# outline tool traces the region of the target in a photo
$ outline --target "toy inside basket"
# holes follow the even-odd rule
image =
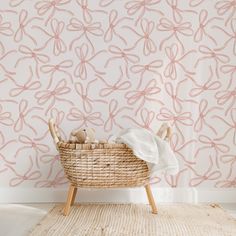
[[[148,184],[149,180],[149,171],[146,162],[136,157],[130,148],[124,144],[113,144],[109,143],[101,144],[86,144],[72,143],[65,141],[63,141],[53,120],[54,119],[50,119],[49,126],[50,131],[60,155],[60,159],[65,173],[70,182],[72,187],[77,189],[77,187],[86,188],[109,188],[132,187],[143,186]],[[166,128],[166,135],[162,138],[168,138],[170,135],[170,128],[162,126],[158,135],[162,135],[161,129]]]

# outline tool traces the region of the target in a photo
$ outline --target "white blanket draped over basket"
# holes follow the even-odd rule
[[[140,128],[128,128],[130,129],[125,129],[120,132],[115,139],[115,143],[124,143],[133,150],[134,155],[143,160],[146,161],[150,172],[150,177],[156,177],[161,171],[165,171],[169,174],[177,174],[179,169],[179,165],[177,160],[168,142],[162,139],[155,134],[146,129]]]

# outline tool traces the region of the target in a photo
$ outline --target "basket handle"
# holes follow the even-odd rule
[[[163,139],[167,141],[171,141],[170,140],[172,134],[172,130],[170,126],[166,123],[163,123],[157,133],[158,136]]]
[[[50,132],[53,139],[56,145],[59,141],[61,141],[61,137],[56,125],[55,124],[54,120],[51,118],[48,123]]]

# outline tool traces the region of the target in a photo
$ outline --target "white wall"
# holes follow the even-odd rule
[[[57,198],[57,191],[61,197],[68,184],[62,171],[56,149],[48,132],[47,121],[51,116],[55,118],[66,139],[73,128],[90,126],[96,129],[98,138],[105,138],[123,128],[134,127],[144,127],[156,131],[162,122],[168,122],[173,126],[174,134],[170,143],[180,163],[180,171],[177,176],[160,175],[158,186],[161,192],[170,187],[178,187],[174,190],[167,190],[177,194],[173,199],[178,199],[178,191],[182,192],[179,199],[185,200],[185,190],[190,193],[191,202],[197,199],[206,199],[208,191],[213,200],[217,195],[221,201],[234,199],[236,171],[235,129],[232,125],[236,122],[235,75],[236,50],[232,36],[235,31],[235,21],[232,7],[227,1],[215,0],[201,0],[177,1],[177,9],[170,5],[172,1],[149,1],[143,13],[144,6],[135,1],[88,1],[88,9],[82,10],[80,1],[63,1],[57,6],[60,10],[53,11],[53,6],[44,1],[36,0],[10,0],[0,2],[0,167],[0,188],[2,192],[2,201],[14,201],[37,201],[41,198],[46,201],[61,200],[62,197]],[[81,94],[87,89],[89,100],[83,100]],[[83,57],[90,60],[90,64],[83,64]],[[115,113],[114,120],[109,114]],[[55,64],[59,70],[54,72]],[[147,95],[141,92],[146,89]],[[87,121],[83,116],[90,117]],[[119,87],[113,87],[118,82]],[[172,197],[167,193],[167,199]],[[115,25],[114,32],[111,27]]]

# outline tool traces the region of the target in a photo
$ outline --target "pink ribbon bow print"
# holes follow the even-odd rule
[[[27,136],[23,135],[21,135],[19,136],[19,140],[22,144],[22,147],[17,150],[15,156],[17,158],[22,150],[29,149],[34,150],[35,154],[36,162],[37,167],[39,168],[39,163],[38,161],[39,153],[45,153],[49,152],[50,149],[49,148],[47,145],[35,142],[35,141]]]
[[[227,88],[228,90],[231,86],[233,81],[236,76],[236,65],[224,65],[223,67],[222,65],[220,69],[222,73],[226,74],[230,73],[230,80],[228,85]]]
[[[159,114],[157,114],[157,119],[163,121],[168,121],[172,123],[176,128],[181,137],[182,143],[184,142],[184,137],[182,132],[179,127],[180,124],[186,126],[192,126],[193,124],[192,114],[189,112],[185,112],[176,114],[169,110],[170,109],[165,108],[161,108]]]
[[[124,67],[125,73],[126,71],[126,75],[129,79],[129,74],[128,69],[129,63],[133,63],[132,64],[139,62],[140,58],[136,55],[134,54],[128,53],[120,48],[116,46],[112,45],[110,46],[109,47],[109,52],[114,55],[114,56],[108,59],[105,64],[105,68],[107,68],[109,63],[114,60],[119,60],[123,61],[122,68]]]
[[[68,30],[71,31],[79,32],[79,36],[73,39],[70,44],[69,49],[71,50],[73,46],[73,44],[77,41],[78,41],[83,35],[91,47],[92,49],[92,53],[94,53],[95,49],[93,44],[90,39],[89,36],[102,36],[104,32],[103,32],[101,23],[100,22],[96,22],[89,24],[85,25],[84,23],[79,20],[75,18],[70,19],[70,23],[67,27]]]
[[[206,117],[210,115],[207,115],[214,110],[221,110],[221,108],[217,107],[210,107],[212,108],[208,109],[208,101],[204,99],[202,99],[199,105],[198,112],[199,115],[194,125],[194,129],[197,133],[198,132],[202,130],[204,125],[211,129],[216,136],[217,134],[217,132],[215,128],[206,121]]]
[[[50,20],[54,17],[54,15],[57,11],[60,12],[64,12],[70,14],[68,15],[72,15],[74,14],[70,11],[65,9],[66,8],[62,5],[65,5],[71,2],[71,0],[42,0],[44,1],[40,1],[35,4],[35,9],[36,7],[37,12],[41,17],[49,12],[50,12],[46,21],[45,20],[45,25],[47,25]]]
[[[46,164],[50,164],[50,169],[48,174],[47,179],[50,178],[51,174],[52,176],[53,170],[54,168],[55,170],[55,164],[58,164],[60,161],[60,155],[51,155],[45,154],[47,155],[43,155],[40,157],[40,161],[46,165]]]
[[[4,80],[0,81],[0,83],[4,82],[9,79],[13,80],[12,77],[12,75],[14,75],[17,73],[7,70],[4,65],[0,63],[0,70],[1,70],[5,73],[5,77],[6,77]],[[0,43],[0,61],[1,61],[7,57],[8,55],[12,53],[16,53],[16,50],[11,50],[2,55],[1,53],[4,51],[1,51],[1,41]],[[5,49],[4,50],[5,52]]]
[[[7,126],[11,126],[14,122],[12,118],[11,119],[12,115],[10,112],[7,112],[3,111],[3,108],[1,104],[0,105],[0,124]]]
[[[127,110],[131,110],[131,108],[127,107],[118,108],[118,104],[117,100],[114,99],[113,98],[109,104],[109,116],[104,125],[104,130],[107,132],[112,130],[113,126],[114,125],[118,126],[121,130],[123,128],[117,123],[116,119],[119,113],[124,110],[127,109]]]
[[[114,3],[114,0],[100,0],[99,4],[101,7],[105,7],[109,6],[113,1]]]
[[[162,179],[159,177],[150,177],[149,183],[150,185],[155,184],[156,184],[160,183]]]
[[[134,65],[130,67],[131,72],[136,73],[140,73],[140,78],[139,83],[137,87],[137,89],[139,89],[143,82],[144,76],[145,73],[148,72],[153,73],[159,77],[161,81],[161,83],[163,83],[162,76],[159,72],[159,68],[161,68],[163,64],[163,61],[161,60],[154,60],[147,64],[141,65]]]
[[[219,143],[217,143],[212,139],[207,136],[203,135],[200,135],[199,137],[199,141],[204,144],[205,144],[205,147],[203,148],[214,149],[217,153],[218,151],[224,153],[225,153],[229,151],[229,147],[227,145]]]
[[[106,14],[108,13],[102,10],[91,10],[88,6],[88,1],[86,0],[76,0],[77,3],[80,7],[82,11],[83,15],[83,19],[86,23],[90,23],[91,22],[93,18],[92,19],[92,14],[90,14],[94,12],[98,13],[101,13]]]
[[[1,15],[0,16],[0,35],[8,36],[12,36],[13,35],[13,31],[11,27],[11,23],[9,22],[3,22],[3,19]],[[5,52],[5,48],[2,42],[0,40],[0,56],[2,56]]]
[[[120,48],[116,46],[109,46],[109,52],[115,55],[111,58],[107,60],[106,65],[105,63],[105,67],[107,67],[111,60],[120,59],[124,60],[124,61],[126,65],[130,62],[131,63],[137,63],[139,61],[139,57],[133,54],[128,53],[123,50]]]
[[[121,82],[119,81],[121,80],[117,81],[114,85],[109,86],[111,85],[106,85],[109,87],[101,89],[100,93],[98,94],[102,97],[108,96],[109,95],[115,91],[127,90],[128,89],[131,87],[131,83],[129,81]]]
[[[72,40],[70,44],[69,49],[71,50],[74,43],[80,39],[84,34],[85,36],[86,30],[87,32],[87,27],[79,20],[75,18],[73,18],[70,20],[70,24],[67,26],[67,30],[74,32],[79,32],[79,36]]]
[[[3,18],[0,14],[0,34],[7,36],[11,36],[13,35],[13,31],[11,27],[11,23],[9,22],[3,22]]]
[[[171,47],[167,47],[165,48],[165,52],[170,61],[165,68],[164,73],[165,76],[170,78],[174,81],[177,77],[177,72],[178,68],[182,69],[185,73],[193,75],[194,73],[195,72],[188,71],[185,67],[181,62],[185,57],[191,53],[195,53],[197,51],[193,50],[192,50],[186,53],[178,58],[179,50],[178,46],[177,44],[173,44]]]
[[[2,161],[6,163],[6,164],[13,165],[17,162],[13,161],[6,160],[8,159],[6,158],[8,157],[4,156],[3,152],[4,154],[4,148],[6,148],[9,144],[18,142],[15,140],[10,140],[6,142],[5,143],[5,139],[2,133],[0,132],[0,157],[1,163]],[[1,173],[1,169],[0,171]]]
[[[0,174],[7,171],[9,169],[6,167],[2,169],[0,169]]]
[[[90,81],[87,86],[88,87],[84,88],[83,84],[78,82],[78,83],[75,84],[75,87],[76,91],[81,98],[83,103],[83,107],[86,112],[90,113],[92,110],[92,104],[96,102],[107,103],[106,101],[99,99],[92,99],[88,97],[88,92],[90,85],[94,83],[95,81],[96,83],[96,79],[95,79],[91,81]]]
[[[55,176],[52,180],[45,180],[36,182],[35,187],[45,188],[52,187],[56,188],[57,187],[62,186],[68,183],[68,181],[65,177],[64,172],[63,170],[60,170]]]
[[[166,181],[166,182],[169,186],[174,188],[179,186],[180,179],[181,175],[189,169],[185,168],[181,170],[177,173],[179,174],[173,175],[169,175],[165,173],[164,177]]]
[[[176,87],[175,91],[172,83],[165,83],[165,89],[168,95],[171,97],[172,101],[173,107],[176,113],[180,113],[182,111],[183,107],[182,105],[186,102],[195,103],[197,103],[193,100],[189,99],[183,99],[179,98],[178,92],[182,83],[188,80],[185,80],[187,79],[180,81]]]
[[[234,171],[234,166],[236,162],[236,155],[222,155],[220,158],[221,162],[225,164],[230,164],[229,169],[228,167],[229,171],[228,176],[225,178],[229,179],[234,172],[233,169]]]
[[[232,108],[234,109],[231,109],[230,113],[230,117],[232,122],[231,123],[221,117],[216,115],[212,117],[214,118],[218,118],[220,120],[230,128],[226,129],[224,130],[226,130],[222,136],[216,139],[217,141],[220,140],[224,139],[229,132],[233,131],[233,142],[235,146],[236,144],[236,108]]]
[[[234,90],[230,90],[218,91],[215,95],[216,100],[217,98],[217,104],[220,105],[224,105],[229,102],[230,103],[225,113],[225,115],[227,115],[234,105],[236,101],[236,87]]]
[[[15,67],[17,67],[22,60],[29,59],[33,59],[35,62],[35,72],[37,77],[39,78],[39,71],[38,66],[39,68],[39,63],[43,63],[44,64],[48,62],[49,62],[49,57],[47,55],[39,53],[34,50],[31,50],[29,47],[22,45],[20,46],[19,47],[19,52],[26,56],[21,58],[16,61]]]
[[[11,7],[16,7],[23,3],[25,0],[10,0],[10,3],[9,3]]]
[[[41,87],[41,83],[38,81],[36,81],[32,82],[33,74],[31,66],[30,68],[30,74],[29,78],[25,84],[21,85],[20,85],[13,80],[12,80],[16,87],[17,88],[12,88],[9,93],[10,96],[12,97],[16,97],[23,93],[27,91],[31,91],[39,89]]]
[[[86,23],[90,23],[92,21],[92,17],[90,12],[92,11],[88,8],[88,4],[87,0],[81,0],[81,4],[80,1],[76,0],[76,1],[81,8],[82,10],[83,15],[83,19]]]
[[[202,85],[197,84],[195,81],[193,81],[196,87],[191,89],[189,93],[190,96],[194,97],[198,96],[204,92],[207,91],[213,91],[219,89],[221,87],[221,83],[218,81],[213,81],[212,83],[211,79],[213,74],[211,69],[211,75],[209,79]]]
[[[165,86],[166,91],[169,96],[171,97],[174,110],[178,113],[179,111],[180,113],[182,109],[181,98],[180,100],[177,96],[177,92],[178,88],[177,87],[175,92],[173,86],[171,83],[166,83]]]
[[[23,144],[25,145],[25,146],[21,148],[17,151],[15,156],[18,156],[19,152],[23,150],[24,149],[29,148],[33,148],[35,151],[37,155],[37,157],[39,152],[43,153],[47,153],[49,151],[49,147],[47,145],[39,143],[34,142],[33,139],[30,138],[24,135],[20,135],[19,137],[19,141]]]
[[[216,26],[212,27],[218,29],[226,34],[229,38],[229,39],[225,41],[224,45],[222,47],[215,49],[218,51],[224,50],[232,40],[233,44],[233,49],[232,47],[234,55],[236,56],[236,36],[235,38],[236,32],[236,19],[232,19],[231,22],[230,27],[232,32],[231,33],[226,31],[225,29],[218,26]]]
[[[163,105],[163,103],[159,100],[152,97],[155,96],[155,98],[160,91],[161,91],[159,87],[157,87],[157,83],[155,79],[153,79],[147,83],[143,90],[140,90],[130,91],[125,94],[125,98],[127,99],[127,103],[130,105],[133,105],[137,103],[140,103],[135,113],[136,116],[138,112],[142,107],[143,107],[146,101],[153,101]]]
[[[126,46],[127,44],[127,42],[124,37],[117,33],[116,29],[119,23],[120,24],[122,21],[127,20],[131,20],[131,18],[127,17],[123,17],[117,20],[118,14],[116,10],[112,10],[109,15],[109,26],[104,35],[104,41],[106,42],[110,42],[113,38],[113,36],[117,36]]]
[[[66,114],[62,111],[57,110],[59,109],[53,108],[50,113],[50,118],[51,116],[54,120],[59,132],[62,136],[62,139],[65,140],[66,140],[66,135],[64,131],[60,128],[62,122],[63,122],[65,115]],[[40,141],[44,139],[49,133],[48,124],[48,120],[46,120],[39,116],[35,115],[31,117],[39,120],[43,123],[46,130],[42,136],[34,139],[36,140],[34,141]]]
[[[27,11],[23,9],[20,13],[19,16],[19,26],[15,33],[14,38],[15,42],[19,42],[24,38],[22,37],[27,36],[36,46],[37,44],[37,43],[35,39],[29,34],[26,32],[26,28],[28,24],[35,20],[42,20],[42,18],[37,17],[33,17],[29,19],[28,18],[28,13]]]
[[[5,138],[2,132],[0,132],[0,145],[4,144],[5,142]]]
[[[203,2],[206,0],[190,0],[189,6],[190,5],[191,7],[195,7],[198,6]]]
[[[71,121],[73,121],[80,122],[80,126],[79,124],[78,128],[85,127],[83,126],[88,127],[90,123],[91,124],[97,126],[102,126],[104,122],[101,117],[103,117],[102,116],[101,112],[95,112],[88,114],[86,114],[80,111],[79,109],[75,108],[71,108],[69,114],[67,115],[67,119]]]
[[[82,100],[83,104],[83,107],[86,112],[91,112],[92,110],[92,98],[91,100],[88,96],[88,86],[85,90],[82,84],[81,83],[77,83],[75,86],[77,92],[80,96]]]
[[[36,98],[39,105],[43,105],[49,102],[51,102],[50,103],[45,113],[46,115],[54,105],[56,101],[65,102],[69,103],[70,105],[74,105],[74,103],[64,98],[61,98],[66,94],[67,94],[72,90],[68,87],[66,82],[65,79],[61,79],[63,80],[59,81],[53,90],[47,90],[39,91],[35,94],[35,98]]]
[[[147,21],[146,19],[142,19],[140,24],[142,33],[139,33],[137,32],[132,28],[128,26],[124,26],[123,28],[126,28],[130,30],[140,38],[134,43],[134,45],[130,48],[125,49],[128,51],[135,49],[139,42],[143,41],[143,54],[146,56],[150,55],[151,53],[155,53],[157,49],[156,46],[156,45],[150,36],[154,29],[154,22],[152,21]]]
[[[17,177],[12,178],[10,181],[10,186],[13,187],[17,186],[28,180],[36,180],[40,178],[41,176],[41,172],[39,171],[32,171],[33,167],[33,161],[31,155],[29,158],[30,162],[29,166],[26,172],[22,175],[18,174],[15,169],[11,166],[10,165],[6,165],[15,175]]]
[[[216,164],[219,169],[218,156],[220,151],[220,153],[225,153],[229,152],[230,148],[227,145],[217,142],[217,140],[215,140],[205,135],[200,135],[198,139],[203,145],[202,147],[198,148],[194,156],[197,158],[200,152],[201,151],[206,149],[210,151],[210,150],[214,151],[214,155],[216,159]]]
[[[180,141],[179,137],[177,133],[173,133],[172,137],[171,135],[170,144],[171,148],[175,154],[176,154],[183,159],[186,163],[191,165],[196,163],[195,161],[190,159],[192,157],[190,156],[189,155],[187,160],[186,157],[181,153],[185,150],[182,149],[188,148],[186,149],[193,147],[189,145],[193,145],[195,147],[197,140],[190,140],[181,144]]]
[[[142,19],[146,12],[146,11],[153,12],[157,13],[162,16],[165,15],[161,11],[154,8],[155,5],[159,4],[161,0],[140,0],[142,1],[137,0],[133,0],[128,2],[125,4],[125,7],[127,10],[128,15],[132,15],[139,14],[139,15],[135,23],[135,26],[137,26],[138,22]]]
[[[216,10],[217,8],[217,12],[220,16],[221,15],[229,14],[227,20],[225,22],[225,26],[227,26],[227,25],[231,19],[233,19],[236,12],[236,5],[235,0],[221,0],[223,1],[218,1],[215,6]]]
[[[215,187],[226,188],[235,188],[236,186],[236,178],[235,178],[231,180],[226,179],[228,180],[226,180],[218,181],[215,185]]]
[[[25,126],[29,127],[34,133],[34,134],[38,134],[37,133],[36,129],[27,122],[26,123],[26,118],[30,112],[34,111],[35,110],[42,110],[42,108],[38,107],[33,107],[29,109],[28,108],[28,101],[23,99],[23,100],[20,101],[18,111],[19,111],[18,115],[19,114],[18,118],[15,123],[14,126],[14,131],[17,132],[22,131],[22,130],[24,127]]]
[[[199,26],[194,35],[194,41],[197,42],[201,42],[204,36],[208,38],[216,45],[217,45],[217,43],[215,39],[210,35],[206,32],[206,28],[208,24],[215,20],[221,20],[221,18],[219,17],[215,17],[208,19],[208,11],[204,9],[200,11],[199,18]]]
[[[197,61],[194,66],[196,68],[198,65],[200,61],[204,61],[210,59],[214,60],[215,64],[215,74],[219,79],[219,63],[225,63],[229,62],[230,59],[229,58],[227,55],[221,53],[217,53],[216,50],[213,50],[206,46],[202,45],[200,46],[199,47],[199,52],[203,54],[203,57],[200,57]]]
[[[221,172],[217,170],[218,171],[212,171],[213,163],[212,158],[213,157],[209,156],[210,164],[208,168],[204,174],[202,175],[198,174],[196,170],[191,166],[188,166],[188,168],[192,170],[196,176],[190,180],[189,185],[191,187],[195,187],[201,184],[205,181],[211,180],[215,180],[219,179],[222,175],[222,173]]]
[[[45,65],[41,66],[40,71],[47,74],[50,74],[50,78],[49,83],[47,87],[48,90],[51,86],[54,79],[54,74],[58,73],[62,73],[67,76],[68,76],[71,81],[71,83],[73,83],[73,79],[71,74],[65,70],[72,67],[73,65],[73,61],[71,60],[65,60],[55,65]]]
[[[74,76],[83,79],[87,79],[88,69],[90,68],[94,73],[99,74],[104,74],[104,72],[98,71],[92,63],[91,61],[97,56],[101,53],[106,52],[103,50],[99,51],[94,54],[95,55],[89,56],[89,49],[87,44],[82,44],[82,46],[80,47],[75,48],[75,53],[78,58],[79,58],[80,62],[80,63],[76,65],[74,72]]]
[[[99,79],[103,81],[103,82],[106,86],[106,87],[101,89],[99,93],[99,94],[101,97],[105,97],[110,95],[116,91],[120,91],[127,90],[131,87],[131,83],[128,81],[121,82],[121,81],[123,77],[123,72],[121,68],[120,69],[120,78],[119,76],[117,83],[116,81],[113,85],[109,85],[102,77],[98,76]]]
[[[180,34],[184,36],[192,36],[193,32],[192,28],[190,27],[192,26],[190,22],[185,22],[177,24],[176,24],[172,22],[166,18],[161,18],[159,23],[157,27],[158,30],[168,32],[169,30],[170,34],[167,38],[163,39],[160,43],[159,49],[162,50],[163,44],[167,41],[173,37],[176,39],[181,47],[181,52],[184,53],[184,46],[180,39],[179,38],[178,34]]]
[[[137,119],[135,119],[130,116],[125,115],[122,117],[130,120],[134,123],[139,127],[146,128],[144,129],[149,129],[151,132],[151,124],[153,121],[155,117],[155,113],[153,111],[149,111],[145,108],[143,108],[140,113],[141,123],[137,122]]]
[[[198,12],[191,10],[183,10],[179,8],[178,7],[178,0],[166,0],[167,4],[171,7],[172,11],[172,14],[173,18],[176,23],[180,23],[183,19],[182,14],[186,12],[187,13],[191,13],[195,14]]]
[[[38,26],[34,26],[32,27],[38,29],[46,34],[49,38],[44,44],[43,46],[37,49],[36,50],[36,51],[40,51],[46,48],[49,43],[52,42],[53,44],[53,54],[56,56],[66,52],[67,48],[65,43],[62,38],[61,35],[62,34],[64,29],[65,23],[56,19],[53,19],[50,24],[52,33],[48,33],[47,31],[42,28]]]

